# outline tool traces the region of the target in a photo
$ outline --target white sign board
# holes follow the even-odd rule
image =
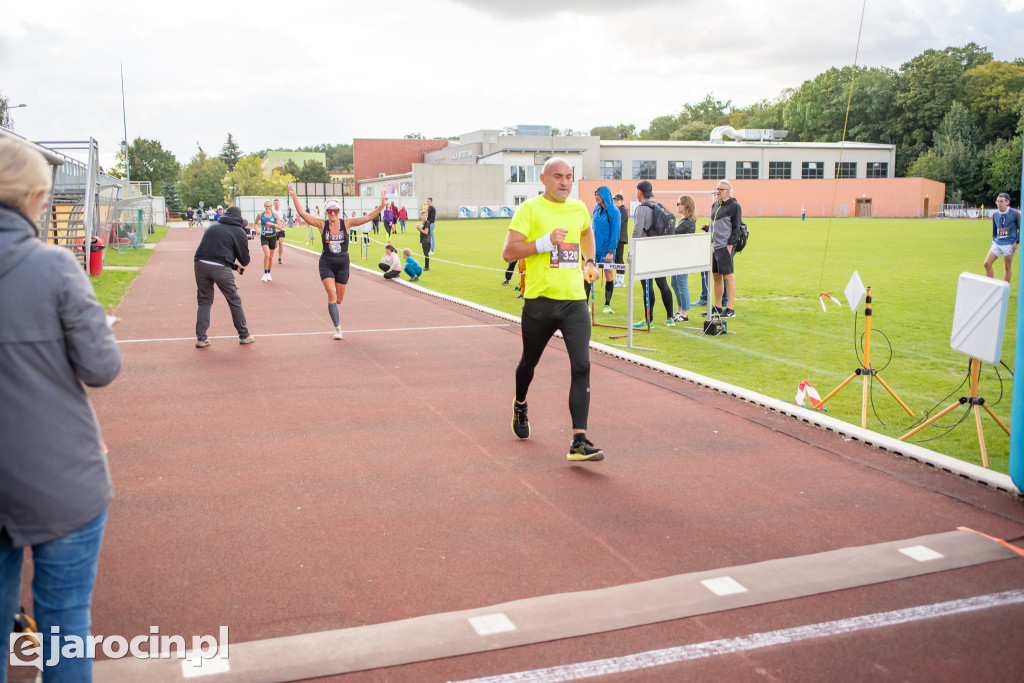
[[[630,243],[631,272],[634,279],[648,279],[672,275],[705,271],[711,269],[711,234],[699,232],[694,234],[672,235],[634,239]]]
[[[1009,284],[1004,281],[969,273],[962,273],[959,278],[951,336],[951,347],[955,350],[990,364],[998,364],[1001,359],[1002,344],[1010,292]]]

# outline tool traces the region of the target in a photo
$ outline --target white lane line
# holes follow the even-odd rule
[[[355,334],[389,332],[425,331],[434,330],[448,330],[501,327],[510,327],[510,323],[498,323],[496,324],[460,325],[450,326],[438,326],[352,330],[344,329],[344,335]],[[334,331],[317,331],[311,332],[276,333],[255,334],[253,336],[258,338],[321,335],[328,336],[332,335]],[[162,338],[118,340],[121,344],[134,343],[165,342],[195,341],[195,336],[182,338]],[[237,334],[227,336],[212,336],[208,339],[237,339]]]
[[[828,622],[811,625],[652,651],[631,655],[568,665],[499,675],[468,680],[461,683],[553,683],[640,670],[664,665],[827,637],[864,630],[893,626],[929,619],[1024,603],[1024,589],[1005,592]]]

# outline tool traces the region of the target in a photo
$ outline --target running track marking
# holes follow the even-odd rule
[[[418,327],[370,329],[356,330],[344,330],[344,334],[354,334],[388,332],[423,331],[436,330],[446,330],[499,327],[510,327],[511,323],[498,323],[496,324],[486,324]],[[273,337],[304,336],[319,335],[330,336],[334,331],[318,331],[316,332],[269,333],[254,335],[256,338]],[[192,337],[118,340],[121,344],[134,343],[167,342],[194,341],[196,337]],[[226,336],[212,336],[208,339],[236,339],[238,335],[228,335]]]
[[[1024,589],[1005,592],[868,615],[798,627],[645,652],[636,654],[543,669],[539,669],[466,680],[461,683],[553,683],[641,670],[676,663],[823,638],[860,631],[901,625],[919,621],[1024,603]]]

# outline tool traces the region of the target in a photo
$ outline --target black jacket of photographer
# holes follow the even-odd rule
[[[247,266],[250,261],[250,256],[246,237],[241,216],[232,212],[223,214],[219,220],[212,223],[205,231],[194,255],[194,261],[203,261],[215,263],[231,268],[237,259],[238,263],[243,266]]]
[[[740,206],[734,198],[730,197],[725,202],[715,201],[711,210],[711,225],[714,249],[720,249],[730,245],[735,249],[739,236],[739,227],[742,221],[742,214]]]

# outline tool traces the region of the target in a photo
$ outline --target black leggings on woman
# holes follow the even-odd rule
[[[557,330],[561,331],[570,362],[571,378],[569,397],[569,406],[573,429],[587,430],[590,397],[589,382],[590,367],[589,346],[591,329],[590,318],[587,302],[583,300],[556,300],[539,297],[525,300],[521,320],[521,331],[523,343],[523,353],[515,372],[517,402],[525,402],[528,390],[533,378],[535,369],[548,342]]]
[[[673,318],[673,297],[665,277],[658,277],[654,281],[661,293],[663,302],[666,310],[666,320]],[[653,322],[653,311],[656,298],[651,287],[651,280],[642,280],[642,286],[645,298],[645,309],[650,312],[650,316],[649,321]]]

